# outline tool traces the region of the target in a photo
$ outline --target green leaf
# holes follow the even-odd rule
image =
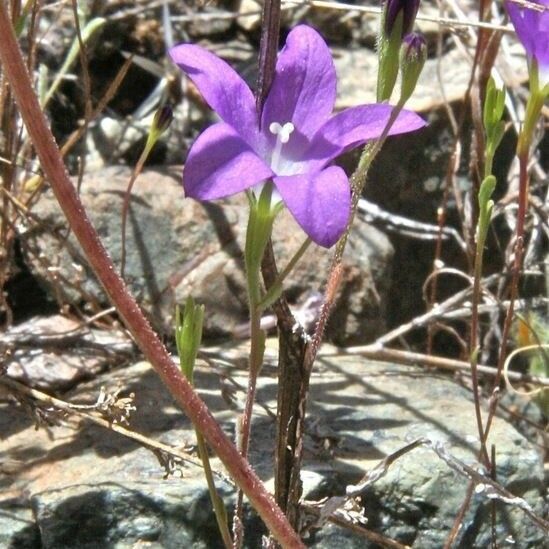
[[[485,208],[495,189],[496,185],[496,180],[495,176],[491,175],[484,179],[480,187],[478,196],[479,206],[481,209]]]
[[[175,331],[176,345],[179,357],[181,370],[189,381],[193,384],[193,375],[197,354],[201,343],[204,314],[204,305],[196,305],[193,298],[189,296],[186,301],[185,307],[183,313],[177,306],[175,318],[176,324]]]
[[[42,105],[41,103],[42,108],[46,105],[58,88],[67,72],[75,61],[80,51],[80,43],[77,37],[76,37],[73,42],[62,66],[57,73],[56,77],[45,96]],[[106,22],[105,18],[98,17],[93,19],[85,25],[81,32],[82,43],[86,44],[93,35],[104,26]]]

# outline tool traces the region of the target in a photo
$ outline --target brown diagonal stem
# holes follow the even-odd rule
[[[6,2],[0,2],[0,59],[4,73],[8,80],[33,144],[38,154],[42,168],[49,181],[62,209],[92,268],[142,351],[173,396],[219,457],[235,481],[242,489],[277,541],[284,547],[303,547],[302,542],[246,460],[242,459],[235,447],[225,435],[204,403],[181,373],[122,281],[89,219],[64,166],[62,158],[36,97],[8,15]]]

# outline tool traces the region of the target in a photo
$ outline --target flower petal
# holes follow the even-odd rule
[[[316,31],[306,25],[298,25],[289,33],[284,47],[278,57],[274,79],[263,108],[262,127],[266,133],[271,123],[276,122],[280,124],[292,122],[298,132],[310,139],[328,119],[334,107],[336,95],[336,74],[330,51],[323,39]]]
[[[199,200],[212,200],[232,195],[242,191],[272,176],[272,172],[250,147],[230,125],[220,122],[206,129],[196,140],[190,150],[185,165],[183,175],[183,184],[186,196],[192,197]]]
[[[319,245],[328,248],[335,244],[343,233],[349,220],[351,205],[350,185],[345,173],[340,167],[332,166],[320,172],[289,176],[279,176],[274,178],[274,183],[284,202],[298,223],[309,237]]]
[[[223,121],[234,127],[249,143],[253,144],[257,137],[259,130],[254,97],[249,87],[239,75],[224,61],[212,53],[198,46],[191,44],[180,44],[170,49],[169,54],[172,59],[195,84],[206,101],[212,109],[216,111]]]
[[[309,149],[304,153],[303,160],[307,165],[308,169],[320,169],[336,157],[346,151],[363,144],[367,141],[378,138],[383,131],[394,107],[383,104],[374,104],[353,107],[335,115],[322,127],[314,137]],[[410,132],[425,126],[426,122],[414,112],[403,110],[390,128],[389,135],[393,135]]]
[[[545,72],[549,69],[549,0],[533,0],[530,5],[527,4],[523,5],[510,0],[506,0],[505,4],[511,20],[518,36],[524,47],[529,58],[536,58],[541,70]],[[537,4],[541,7],[537,10],[533,4]]]

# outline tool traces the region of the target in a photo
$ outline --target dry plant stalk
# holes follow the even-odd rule
[[[181,373],[122,281],[89,219],[69,178],[59,150],[54,141],[31,85],[30,79],[16,39],[6,5],[2,3],[0,7],[0,33],[3,38],[0,42],[0,60],[23,119],[41,162],[44,171],[75,235],[96,275],[144,354],[151,363],[180,406],[201,431],[209,444],[227,468],[235,481],[242,489],[277,541],[284,547],[302,547],[302,542],[248,463],[242,459],[235,447],[226,436],[205,405]]]

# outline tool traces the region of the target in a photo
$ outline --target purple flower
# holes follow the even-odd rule
[[[420,0],[387,0],[385,23],[385,31],[387,36],[391,35],[395,22],[399,14],[402,13],[403,17],[402,22],[402,28],[401,39],[403,37],[412,31],[415,19],[418,11]]]
[[[223,120],[206,129],[199,137],[189,151],[184,171],[183,182],[186,195],[204,201],[222,198],[255,187],[272,178],[276,192],[309,237],[321,246],[330,247],[337,241],[344,231],[350,215],[350,188],[348,179],[342,168],[329,165],[341,153],[380,136],[389,118],[392,108],[387,105],[367,105],[351,108],[332,116],[336,95],[336,75],[329,49],[318,33],[309,27],[301,25],[291,31],[277,61],[275,76],[259,121],[252,91],[235,71],[215,55],[196,45],[184,44],[173,47],[169,53],[174,62],[192,79],[204,98]],[[391,134],[405,133],[423,127],[426,123],[413,112],[403,111],[391,128]]]
[[[509,15],[517,34],[525,49],[528,57],[530,61],[536,60],[539,68],[542,85],[549,82],[549,0],[528,0],[528,2],[518,2],[506,0],[505,4]]]

